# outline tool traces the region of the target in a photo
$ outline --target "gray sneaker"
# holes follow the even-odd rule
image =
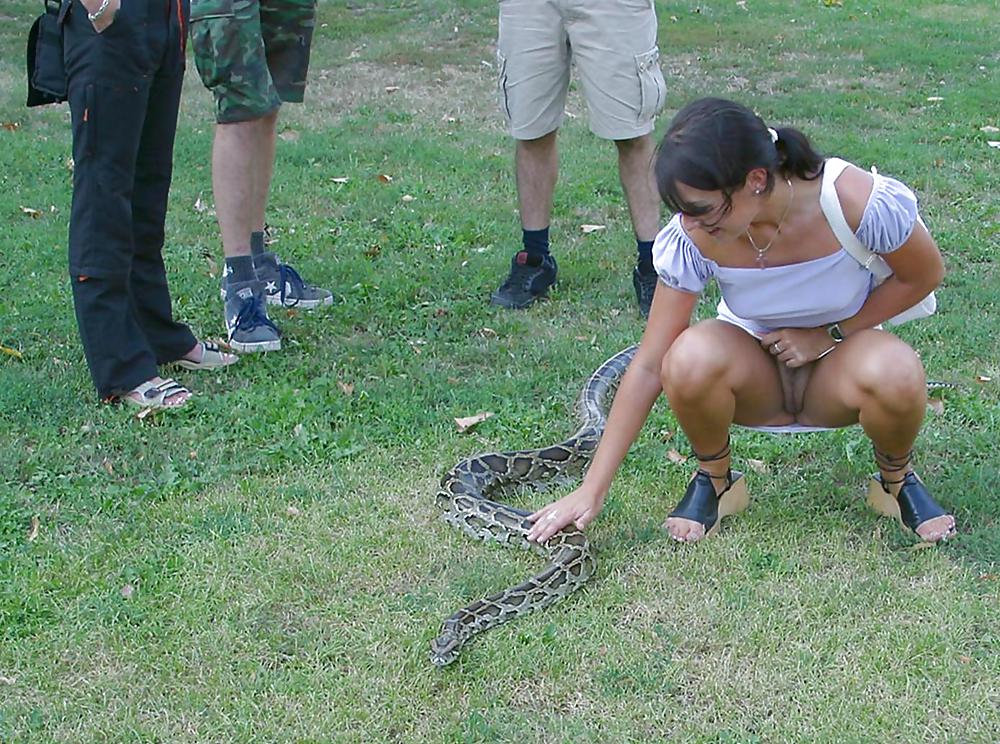
[[[240,352],[280,351],[280,332],[276,325],[268,318],[266,310],[264,284],[259,280],[240,282],[229,282],[224,276],[222,285],[225,319],[230,346]]]
[[[325,305],[331,305],[334,301],[333,292],[307,284],[294,268],[281,262],[273,252],[265,252],[254,257],[254,265],[257,276],[264,284],[267,303],[306,309],[311,309]]]

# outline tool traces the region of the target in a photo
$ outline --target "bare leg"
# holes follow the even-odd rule
[[[919,359],[913,350],[899,339],[886,332],[871,330],[854,334],[817,366],[806,392],[804,407],[800,418],[803,422],[837,426],[860,422],[877,451],[906,467],[896,470],[887,467],[886,462],[877,461],[884,481],[898,481],[912,469],[906,457],[911,451],[923,419],[927,400],[925,375]],[[953,531],[955,522],[951,514],[924,521],[916,532],[924,539],[934,541]],[[901,485],[890,485],[890,491],[895,497]]]
[[[664,359],[661,376],[663,387],[672,409],[696,453],[704,457],[710,457],[725,450],[731,425],[735,422],[753,425],[791,423],[791,416],[782,410],[783,398],[777,371],[772,360],[755,339],[737,327],[718,320],[708,320],[691,327],[679,336]],[[705,526],[694,520],[670,517],[664,525],[675,539],[691,542],[704,537]],[[699,467],[712,475],[717,493],[725,489],[730,457],[726,455],[719,459],[699,460]]]
[[[249,121],[217,125],[212,156],[213,190],[225,257],[250,254],[249,238],[251,232],[263,229],[264,215],[273,167],[277,116],[277,110],[261,118]]]
[[[652,136],[648,134],[638,138],[615,141],[618,151],[619,176],[630,212],[632,225],[637,239],[641,241],[653,240],[660,228],[660,202],[653,179],[652,164],[655,148]]]
[[[550,222],[554,191],[558,173],[558,154],[556,141],[557,130],[534,140],[517,140],[515,158],[516,166],[516,179],[522,227],[526,230],[539,230],[548,227]]]

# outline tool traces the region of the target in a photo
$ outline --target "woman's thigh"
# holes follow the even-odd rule
[[[715,377],[712,373],[720,372],[724,387],[735,396],[734,423],[751,426],[789,424],[794,418],[784,411],[781,385],[774,358],[760,346],[759,341],[741,328],[721,320],[711,319],[699,323],[685,330],[674,343],[668,355],[667,368],[695,385],[700,379]]]
[[[872,329],[856,333],[839,345],[835,351],[817,362],[805,393],[803,409],[797,420],[804,424],[818,426],[841,427],[857,423],[862,406],[873,393],[898,389],[900,396],[911,395],[914,405],[925,405],[914,393],[924,390],[923,370],[918,357],[907,344],[888,332]],[[901,405],[906,406],[906,401],[899,401]]]

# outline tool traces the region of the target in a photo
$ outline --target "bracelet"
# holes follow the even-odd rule
[[[89,21],[93,23],[102,17],[107,10],[110,2],[110,0],[102,0],[101,4],[95,12],[88,12],[87,16]]]
[[[836,349],[838,345],[836,342],[827,349],[821,353],[816,357],[816,361],[824,357]]]

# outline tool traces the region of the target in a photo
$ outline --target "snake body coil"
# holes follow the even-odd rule
[[[597,565],[585,533],[569,525],[541,545],[528,541],[526,537],[532,525],[526,518],[532,513],[492,500],[518,490],[571,482],[582,474],[592,457],[604,430],[607,412],[615,391],[637,348],[631,345],[608,359],[590,376],[578,399],[580,427],[569,439],[542,449],[480,454],[462,461],[444,475],[436,497],[437,504],[444,510],[443,519],[474,538],[533,551],[548,560],[543,570],[520,584],[475,602],[457,611],[443,622],[439,636],[431,642],[430,660],[437,666],[444,666],[456,660],[463,645],[476,635],[522,614],[546,607],[575,591],[593,575]]]

